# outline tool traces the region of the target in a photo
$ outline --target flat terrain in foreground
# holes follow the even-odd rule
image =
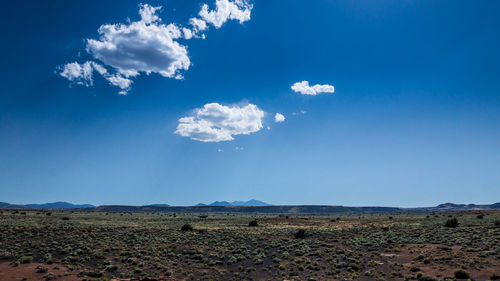
[[[500,279],[500,211],[423,214],[330,215],[326,216],[291,215],[286,216],[227,214],[193,214],[97,213],[17,210],[3,210],[0,214],[0,280],[103,280],[152,277],[156,280],[439,280],[469,278],[476,280]],[[458,227],[445,227],[445,221],[457,218]],[[194,230],[181,230],[188,223]],[[248,226],[251,220],[256,220],[258,226]],[[296,234],[304,229],[304,238]]]

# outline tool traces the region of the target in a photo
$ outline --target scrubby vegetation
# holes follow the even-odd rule
[[[189,215],[185,214],[110,213],[52,212],[50,216],[45,212],[26,211],[24,215],[19,212],[3,211],[0,215],[0,257],[4,264],[21,269],[28,268],[40,278],[66,279],[52,272],[56,268],[64,268],[66,276],[78,277],[82,280],[109,280],[113,278],[149,277],[166,276],[175,280],[427,280],[451,280],[455,279],[496,280],[500,274],[500,212],[483,212],[483,218],[478,220],[478,213],[468,212],[448,214],[424,214],[374,215],[313,216],[297,215],[280,216],[215,214],[203,218],[198,214]],[[448,221],[455,219],[457,223],[450,227]]]
[[[301,239],[305,238],[306,234],[305,230],[303,229],[299,229],[295,234],[295,238]]]
[[[469,274],[464,270],[460,269],[454,272],[454,275],[456,279],[467,279],[469,278]]]
[[[181,227],[181,231],[192,231],[194,230],[192,226],[189,224],[185,224]]]
[[[453,219],[449,219],[445,222],[445,226],[447,227],[454,228],[458,226],[458,220],[455,218],[451,218]]]

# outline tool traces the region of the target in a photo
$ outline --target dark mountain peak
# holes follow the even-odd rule
[[[437,208],[455,208],[465,206],[464,204],[458,204],[447,202],[449,203],[444,203],[437,206]]]
[[[500,209],[500,202],[496,202],[498,203],[491,204],[490,207],[493,209]]]
[[[251,199],[247,201],[235,201],[231,202],[225,201],[216,201],[212,203],[208,204],[208,206],[269,206],[271,205],[267,203],[259,200],[253,199]],[[194,206],[207,206],[207,204],[199,203],[198,204]]]
[[[213,206],[231,206],[232,204],[226,201],[216,201],[210,204],[208,205]]]
[[[88,208],[95,207],[94,205],[86,204],[74,204],[66,202],[58,201],[58,202],[39,204],[29,204],[23,205],[29,208],[51,209],[64,209],[83,208]]]
[[[247,201],[234,201],[233,200],[232,205],[237,206],[268,206],[271,204],[265,203],[265,202],[254,199],[251,199]]]
[[[25,206],[21,205],[12,204],[4,202],[0,202],[0,208],[10,208],[14,209],[15,207],[15,209],[22,208],[26,208]]]

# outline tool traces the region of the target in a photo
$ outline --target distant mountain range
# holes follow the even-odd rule
[[[74,204],[66,202],[59,202],[39,204],[26,204],[22,205],[0,202],[0,208],[20,208],[43,209],[65,209],[88,208],[95,208],[96,206],[89,204]],[[209,206],[267,206],[271,205],[258,200],[252,199],[247,201],[235,201],[231,202],[223,201],[216,201],[208,205]],[[171,205],[167,204],[161,203],[159,204],[154,204],[144,205],[141,207],[167,207]],[[206,204],[200,203],[195,206],[207,206]]]
[[[500,209],[500,202],[495,203],[487,205],[465,204],[461,204],[447,203],[441,204],[435,207],[431,207],[415,208],[416,209],[423,209],[433,211],[462,210],[468,210],[489,209]]]
[[[268,206],[272,205],[265,202],[253,199],[246,201],[233,201],[231,204],[234,206]]]
[[[59,202],[40,204],[31,204],[19,205],[11,204],[3,202],[0,202],[0,208],[22,208],[43,209],[64,209],[85,208],[95,208],[96,206],[89,204],[74,204],[66,202]]]
[[[195,206],[271,206],[271,204],[266,203],[262,201],[251,199],[252,200],[244,201],[235,201],[231,202],[225,201],[216,201],[207,205],[207,204],[200,203]]]
[[[165,212],[188,213],[251,213],[274,214],[322,214],[345,213],[358,213],[362,214],[377,213],[398,213],[409,212],[413,213],[424,212],[470,211],[479,210],[500,210],[500,202],[492,204],[462,204],[446,203],[433,207],[404,208],[386,207],[352,207],[329,205],[271,205],[258,200],[253,199],[248,201],[235,201],[231,202],[223,201],[216,201],[208,205],[200,203],[195,206],[170,206],[167,204],[154,204],[142,206],[112,205],[95,206],[88,204],[82,204],[78,205],[65,202],[58,202],[42,204],[34,204],[18,205],[0,202],[0,208],[21,208],[44,209],[67,209],[91,211],[104,212]]]

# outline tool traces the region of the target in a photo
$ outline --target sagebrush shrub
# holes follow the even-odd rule
[[[192,231],[193,229],[193,227],[189,224],[185,224],[181,227],[181,231]]]
[[[303,229],[299,229],[295,234],[295,238],[297,238],[301,239],[305,238],[306,234],[305,230]]]
[[[447,227],[454,228],[458,226],[458,220],[455,218],[450,218],[452,219],[448,219],[445,223],[444,226]]]
[[[467,279],[469,278],[469,274],[465,271],[461,269],[454,271],[454,275],[456,279]]]

